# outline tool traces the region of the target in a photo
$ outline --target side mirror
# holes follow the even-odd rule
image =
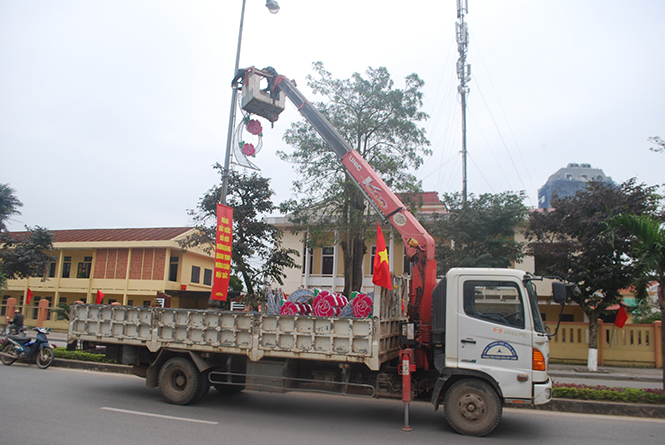
[[[566,286],[564,283],[557,281],[553,281],[552,284],[553,299],[555,303],[560,304],[565,303],[567,299]]]

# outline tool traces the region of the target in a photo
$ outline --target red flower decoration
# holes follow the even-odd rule
[[[354,317],[359,318],[365,318],[371,315],[372,311],[372,307],[373,303],[370,297],[365,294],[360,294],[352,300],[353,309],[353,313]]]
[[[255,152],[255,148],[253,144],[249,143],[245,143],[243,146],[242,151],[246,156],[254,156]]]
[[[330,299],[325,297],[330,296],[329,292],[324,291],[319,294],[314,300],[313,305],[313,316],[332,317],[338,315],[338,308],[332,305],[331,304]]]
[[[253,120],[249,120],[247,124],[247,128],[248,132],[254,135],[261,135],[262,133],[262,127],[261,123],[257,120],[251,119]]]
[[[282,306],[280,310],[280,315],[298,315],[300,312],[300,308],[294,303],[290,301],[286,301]]]

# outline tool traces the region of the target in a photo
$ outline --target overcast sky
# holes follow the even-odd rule
[[[37,225],[53,229],[186,226],[192,223],[186,214],[209,188],[220,182],[211,166],[224,157],[241,0],[131,1],[0,0],[0,183],[8,183],[25,206],[9,224],[10,231]],[[470,0],[467,18],[471,38],[467,60],[472,66],[468,112],[468,189],[474,193],[526,190],[528,206],[537,206],[537,191],[554,172],[572,162],[592,164],[619,183],[633,177],[651,186],[665,182],[665,154],[649,152],[648,136],[665,136],[665,3],[661,1],[566,1]],[[400,89],[406,76],[416,72],[425,82],[424,110],[431,117],[424,125],[434,153],[417,174],[425,189],[442,193],[462,190],[460,110],[456,75],[456,0],[333,0],[280,0],[281,12],[271,16],[262,0],[247,0],[240,66],[272,67],[297,82],[302,91],[316,101],[305,84],[313,62],[322,61],[335,78],[346,78],[369,67],[386,67]],[[282,140],[284,130],[301,117],[290,104],[272,130],[264,120],[264,147],[254,161],[270,179],[278,202],[290,198],[291,167],[274,157],[275,150],[289,150]]]

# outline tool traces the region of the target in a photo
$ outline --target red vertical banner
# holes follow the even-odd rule
[[[214,277],[211,298],[214,300],[225,301],[227,300],[230,272],[232,246],[233,208],[226,206],[217,203],[217,218],[216,239],[215,256]]]

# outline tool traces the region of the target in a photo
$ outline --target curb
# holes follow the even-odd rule
[[[588,414],[595,414],[617,416],[636,417],[665,419],[665,405],[636,404],[628,403],[605,402],[567,399],[552,399],[549,403],[542,405],[525,406],[511,405],[510,408],[525,409],[532,409],[546,411]]]
[[[549,403],[542,405],[533,405],[529,406],[517,405],[506,405],[506,408],[527,409],[546,411],[571,413],[594,414],[618,416],[665,419],[665,405],[658,405],[623,403],[564,399],[552,399]],[[73,369],[81,369],[93,371],[126,374],[132,374],[132,366],[125,365],[101,363],[80,361],[56,358],[51,366]]]
[[[53,362],[52,366],[71,369],[79,369],[102,372],[125,374],[132,374],[132,368],[131,366],[115,364],[90,362],[55,358]]]

